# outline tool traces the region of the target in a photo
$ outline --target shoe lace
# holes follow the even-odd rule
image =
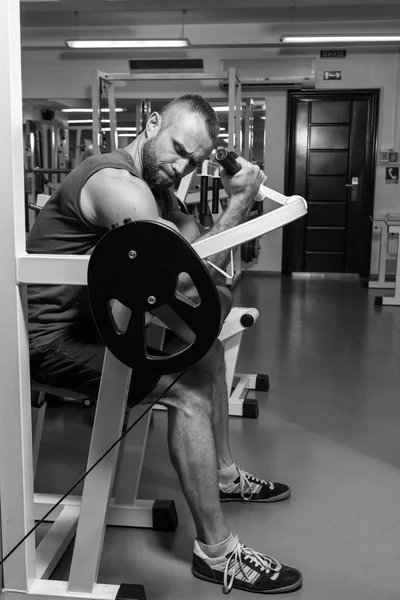
[[[249,577],[244,570],[243,559],[251,566],[256,566],[267,573],[272,572],[277,573],[282,569],[282,565],[275,559],[269,556],[257,552],[245,546],[239,541],[238,542],[235,548],[228,557],[227,563],[224,572],[223,590],[225,594],[230,592],[232,588],[238,565],[244,576],[248,581]]]
[[[249,473],[238,468],[239,476],[239,480],[241,495],[244,500],[251,500],[253,494],[252,491],[252,483],[254,483],[268,486],[272,491],[274,488],[274,483],[270,482],[260,479],[254,476]],[[248,489],[249,494],[245,495]]]

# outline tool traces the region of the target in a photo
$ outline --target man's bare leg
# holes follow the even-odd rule
[[[224,352],[221,344],[218,340],[207,355],[196,365],[187,371],[171,389],[162,401],[169,409],[169,432],[168,437],[171,460],[177,472],[197,529],[197,538],[194,542],[192,572],[198,578],[223,585],[226,594],[232,587],[260,593],[275,593],[297,590],[302,584],[302,577],[299,571],[281,564],[271,557],[256,552],[242,545],[237,536],[231,533],[224,519],[220,504],[217,453],[214,435],[214,408],[224,400],[223,391],[226,387],[224,380]],[[223,408],[219,413],[217,407],[216,428],[219,437],[222,428],[227,434],[227,418]],[[219,446],[227,461],[229,453],[229,441]],[[169,376],[163,380],[171,383],[173,377]],[[243,564],[247,574],[243,580]]]
[[[229,536],[230,532],[223,515],[219,498],[217,454],[213,426],[213,400],[219,392],[220,382],[219,371],[223,370],[224,358],[222,345],[217,341],[207,355],[196,365],[190,368],[171,389],[161,402],[168,408],[168,438],[171,461],[176,470],[195,523],[198,539],[206,544],[215,544],[224,540]],[[174,376],[168,376],[163,379],[163,387],[168,379],[172,381]]]
[[[225,363],[225,358],[223,357],[216,372],[217,378],[216,384],[213,389],[214,395],[212,399],[213,411],[212,419],[214,436],[216,447],[218,469],[222,469],[233,464],[233,460],[229,442],[229,401],[228,392],[226,384]],[[224,285],[217,285],[220,297],[222,309],[223,320],[225,320],[230,312],[233,305],[233,300],[231,291]]]
[[[233,460],[229,440],[229,400],[225,374],[225,363],[223,363],[223,368],[219,369],[217,382],[214,390],[215,394],[213,400],[213,429],[216,448],[218,469],[222,469],[233,464]]]

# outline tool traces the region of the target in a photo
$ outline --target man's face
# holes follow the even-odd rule
[[[178,117],[164,130],[154,130],[154,135],[147,140],[143,147],[143,178],[152,187],[167,188],[179,183],[182,178],[200,165],[210,154],[213,148],[213,143],[207,132],[203,118],[199,115],[182,110]]]

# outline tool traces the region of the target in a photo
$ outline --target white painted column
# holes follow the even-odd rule
[[[1,275],[0,311],[0,487],[2,551],[5,556],[33,525],[32,439],[31,432],[29,361],[27,332],[24,317],[25,307],[25,286],[21,286],[21,294],[16,282],[16,254],[25,251],[23,146],[19,0],[2,0],[0,4],[0,70],[2,79],[0,99],[0,113],[2,117],[2,129],[0,139],[0,166],[1,186],[0,253]],[[35,536],[31,536],[4,564],[4,587],[26,591],[35,576]]]
[[[108,106],[109,110],[110,128],[110,141],[111,151],[117,150],[118,146],[118,133],[117,128],[116,107],[114,86],[114,82],[108,82],[107,86]]]
[[[92,138],[93,150],[94,154],[98,154],[100,152],[101,138],[100,134],[101,126],[101,117],[100,96],[101,76],[99,71],[95,70],[92,74],[92,114],[93,118],[92,133]]]
[[[229,77],[228,100],[229,105],[228,118],[228,149],[232,151],[235,147],[235,141],[237,145],[237,140],[235,140],[235,113],[236,91],[236,70],[232,66],[229,70]]]

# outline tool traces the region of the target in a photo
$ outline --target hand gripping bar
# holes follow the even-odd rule
[[[228,175],[233,176],[241,170],[241,165],[235,160],[238,156],[235,152],[226,150],[225,148],[219,148],[215,154],[215,160],[224,168]],[[258,193],[254,201],[260,201],[266,198],[268,198],[280,204],[285,205],[290,201],[290,198],[301,198],[298,196],[288,197],[264,185],[261,185]]]
[[[297,195],[288,197],[267,187],[262,185],[256,199],[262,199],[266,197],[280,204],[280,208],[220,233],[193,243],[193,247],[203,259],[217,253],[230,249],[250,240],[266,234],[304,216],[307,212],[307,204],[304,198]],[[214,158],[226,171],[230,175],[234,176],[242,167],[236,162],[237,155],[222,148],[216,151]]]

